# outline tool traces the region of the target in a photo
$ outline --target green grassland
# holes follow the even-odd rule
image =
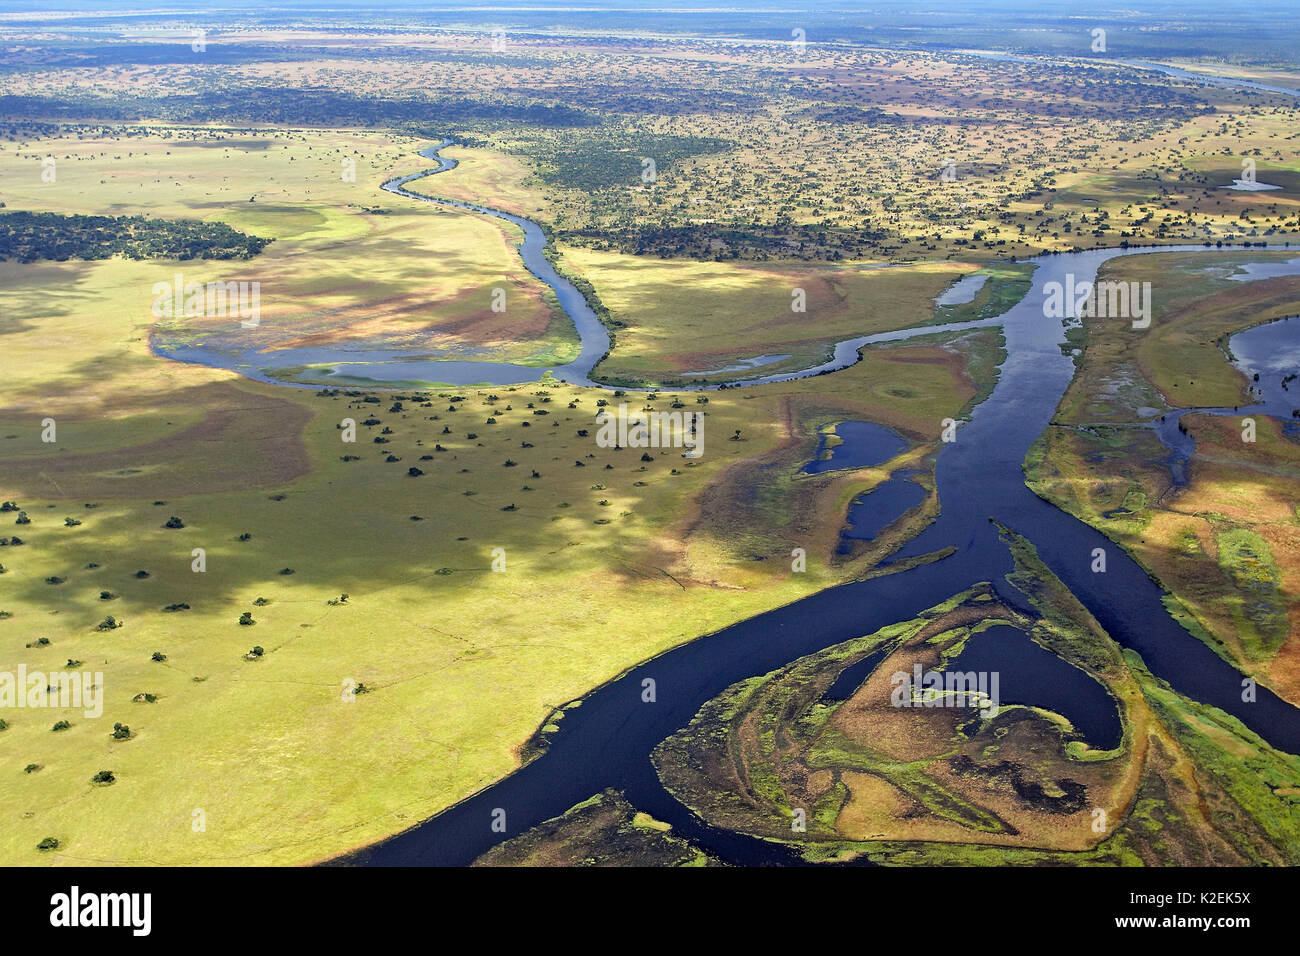
[[[136,289],[126,283],[121,260],[10,272],[7,287],[17,299],[14,315],[38,309],[37,301],[62,300],[73,291],[96,297],[112,287],[113,301],[146,318],[153,303],[155,282],[172,283],[179,272],[186,282],[245,280],[260,282],[260,326],[250,329],[228,316],[166,318],[150,331],[160,348],[199,345],[221,352],[270,352],[295,346],[334,345],[380,349],[415,348],[450,357],[541,364],[567,361],[577,354],[577,336],[548,289],[539,285],[518,260],[518,229],[498,220],[419,205],[378,189],[378,184],[410,166],[419,140],[345,131],[267,131],[250,140],[231,131],[155,129],[150,135],[0,145],[0,168],[8,208],[101,214],[138,213],[160,218],[198,218],[277,240],[254,260],[234,262],[151,260],[145,269],[127,271]],[[55,182],[42,182],[40,157],[55,156]],[[493,312],[493,292],[505,290],[505,312]]]
[[[32,516],[21,546],[4,548],[4,665],[52,669],[73,658],[105,673],[106,721],[79,720],[65,733],[48,732],[59,713],[25,712],[10,719],[2,767],[44,766],[6,792],[14,812],[31,814],[5,833],[4,857],[29,862],[43,836],[57,834],[65,862],[294,862],[326,856],[401,829],[510,770],[522,743],[552,708],[656,652],[833,583],[851,572],[810,547],[808,574],[791,575],[787,563],[740,561],[717,515],[699,525],[678,553],[663,553],[693,501],[730,466],[760,456],[784,439],[779,405],[812,392],[808,384],[709,402],[705,459],[693,465],[669,453],[644,463],[634,450],[602,450],[576,432],[593,427],[595,391],[558,387],[472,395],[454,407],[449,392],[390,414],[389,398],[378,404],[238,382],[217,395],[206,416],[261,400],[260,415],[213,436],[186,435],[161,394],[156,400],[174,441],[160,449],[131,444],[149,435],[158,411],[83,420],[73,415],[54,449],[39,446],[39,417],[4,418],[6,473],[3,493]],[[221,377],[200,369],[173,370],[155,359],[155,373],[170,379],[169,399],[193,410],[209,391],[177,380]],[[86,480],[76,440],[87,432],[112,455],[116,479]],[[255,448],[291,470],[264,474],[228,469]],[[952,405],[955,382],[939,380],[912,401]],[[338,424],[370,415],[384,423],[362,428],[355,446],[340,442]],[[890,366],[871,361],[840,383],[847,389]],[[137,738],[110,742],[107,728],[116,720],[130,724]],[[104,789],[86,783],[98,769],[113,769],[119,783]],[[195,807],[209,814],[206,834],[192,834],[188,818]],[[352,703],[340,698],[347,680],[371,689]],[[192,571],[193,548],[206,550],[206,572]],[[109,613],[124,624],[114,631],[94,630]],[[495,548],[504,549],[506,572],[491,571]],[[395,432],[387,445],[371,443],[386,426]],[[157,694],[157,704],[132,704],[139,693]],[[266,650],[255,663],[244,658],[255,644]],[[162,527],[175,514],[184,528]],[[539,600],[553,612],[538,620]]]
[[[597,400],[671,408],[672,392],[655,397],[565,386],[318,395],[160,358],[150,351],[152,282],[196,264],[115,259],[91,263],[3,263],[5,375],[0,384],[0,499],[17,501],[31,524],[0,512],[0,540],[20,536],[23,544],[0,546],[0,668],[62,669],[70,659],[104,676],[105,712],[99,720],[61,709],[8,712],[0,769],[12,781],[0,803],[11,824],[0,837],[0,857],[16,863],[297,863],[326,858],[406,828],[517,767],[525,743],[554,708],[662,650],[863,572],[875,556],[831,561],[847,498],[875,479],[854,472],[787,481],[814,452],[819,427],[854,416],[892,424],[914,443],[903,458],[924,464],[943,418],[958,414],[992,375],[993,340],[871,349],[861,363],[836,375],[680,402],[704,413],[705,457],[691,464],[676,451],[603,450],[593,440]],[[416,241],[478,228],[479,218],[405,203],[376,215],[385,194],[329,183],[345,211],[293,216],[288,193],[266,212],[245,199],[265,184],[252,160],[209,167],[225,148],[169,148],[200,165],[193,181],[178,163],[167,166],[185,199],[163,190],[149,214],[192,218],[224,176],[230,198],[203,214],[278,240],[253,263],[293,280],[301,309],[336,291],[320,274],[400,284],[417,296],[432,249]],[[91,160],[63,164],[116,185],[65,180],[56,208],[92,212],[143,200],[136,174],[88,173]],[[768,492],[757,518],[702,506],[775,456],[790,488]],[[809,550],[807,573],[791,574],[788,555],[796,544]],[[285,167],[300,163],[311,138],[283,151]],[[386,267],[372,264],[373,237],[394,256]],[[341,441],[343,418],[358,422],[356,443]],[[116,142],[81,146],[90,154],[130,149]],[[56,420],[55,442],[41,441],[44,418]],[[400,170],[412,143],[386,154]],[[800,494],[803,524],[785,527]],[[116,775],[109,787],[90,783],[101,769]],[[131,739],[113,739],[113,723],[129,724]],[[51,854],[35,849],[49,835],[62,844]],[[194,548],[204,549],[205,570],[194,571]],[[334,163],[320,163],[320,192]],[[108,615],[122,626],[97,630]]]
[[[932,299],[961,274],[963,264],[942,262],[891,268],[871,268],[867,265],[820,266],[702,262],[652,258],[562,246],[563,259],[596,288],[614,327],[614,349],[597,370],[604,380],[617,384],[686,384],[724,381],[810,367],[829,360],[834,344],[843,339],[922,324],[933,319]],[[752,370],[717,371],[758,355],[787,357]]]
[[[1227,360],[1228,339],[1235,332],[1300,311],[1300,279],[1285,277],[1240,283],[1228,279],[1243,263],[1287,260],[1295,252],[1259,252],[1200,255],[1155,255],[1111,260],[1099,278],[1151,282],[1154,307],[1151,328],[1141,332],[1122,320],[1088,320],[1075,336],[1077,373],[1050,427],[1031,450],[1025,469],[1035,491],[1111,536],[1172,591],[1175,606],[1193,632],[1235,665],[1293,701],[1300,693],[1300,650],[1295,645],[1298,542],[1296,479],[1300,456],[1275,419],[1257,416],[1257,441],[1241,442],[1239,419],[1192,413],[1180,420],[1197,442],[1185,487],[1176,487],[1165,463],[1168,454],[1148,425],[1152,416],[1177,408],[1237,406],[1248,402],[1247,381]]]
[[[458,161],[458,166],[452,171],[416,180],[405,186],[410,191],[418,194],[490,206],[519,216],[530,217],[545,208],[546,198],[538,180],[517,157],[487,148],[452,145],[440,150],[440,155]],[[411,158],[409,172],[417,172],[430,166],[425,161]]]
[[[935,54],[829,50],[798,62],[743,49],[538,40],[526,56],[502,62],[459,34],[403,39],[447,48],[416,71],[402,58],[241,63],[217,85],[202,67],[16,69],[6,76],[13,94],[108,101],[199,93],[218,106],[310,100],[312,128],[9,124],[0,137],[0,200],[7,210],[202,220],[275,241],[250,261],[1,262],[0,498],[22,508],[0,513],[0,667],[103,672],[104,714],[14,708],[0,730],[0,860],[14,864],[269,864],[319,861],[401,831],[516,769],[554,712],[641,659],[862,574],[936,514],[934,494],[870,547],[838,559],[834,551],[850,500],[905,464],[929,487],[941,420],[961,415],[990,388],[1002,348],[995,330],[866,350],[862,362],[834,375],[699,397],[670,389],[757,354],[790,355],[765,372],[814,364],[842,337],[994,313],[1023,290],[1027,268],[1010,260],[1048,249],[1147,241],[1283,241],[1300,227],[1294,193],[1227,193],[1243,137],[1259,150],[1260,179],[1293,182],[1295,106],[1135,79],[1120,70],[991,66]],[[1139,793],[1121,843],[1058,829],[1039,847],[930,846],[923,859],[1167,860],[1288,862],[1295,766],[1222,716],[1168,694],[1131,657],[1114,670],[1144,763],[1090,760],[1066,747],[1062,756],[1116,792]],[[414,188],[530,215],[555,237],[560,266],[587,285],[614,332],[605,390],[545,382],[527,387],[324,392],[275,386],[157,356],[153,347],[200,345],[233,353],[318,345],[427,350],[446,356],[543,364],[573,356],[574,330],[519,261],[512,226],[383,193],[385,179],[427,167],[414,152],[445,132],[462,133],[461,166]],[[1191,418],[1200,445],[1227,463],[1169,540],[1272,595],[1294,594],[1294,449],[1262,424],[1258,468],[1233,484],[1229,436]],[[1186,268],[1163,286],[1154,336],[1119,349],[1141,394],[1191,404],[1240,391],[1211,344],[1280,303],[1221,301],[1202,328]],[[607,794],[511,858],[591,860],[611,832],[652,856],[699,863],[698,855]],[[593,436],[598,401],[704,412],[704,458],[598,447]],[[262,283],[262,322],[251,330],[225,317],[161,322],[150,312],[153,285],[180,272],[190,281],[245,279]],[[910,447],[882,467],[799,476],[824,427],[858,417],[895,427]],[[1091,510],[1090,464],[1054,447],[1035,487],[1076,510]],[[929,785],[910,767],[913,794],[988,833],[997,815],[951,780]],[[1236,609],[1259,627],[1248,647],[1283,694],[1300,683],[1274,621]],[[829,828],[854,785],[859,829],[890,803],[852,767],[811,816]],[[1102,489],[1132,510],[1125,526],[1142,535],[1161,492],[1136,465]],[[959,276],[983,267],[992,277],[973,303],[936,314],[931,299]],[[342,114],[373,99],[420,127],[348,129]],[[853,849],[832,838],[811,853],[871,852],[896,863],[919,851],[854,832]],[[1101,401],[1093,387],[1063,404],[1061,422],[1090,425]],[[635,97],[669,79],[678,110],[646,112]],[[640,157],[664,146],[656,182],[626,181]],[[1057,743],[1060,723],[1035,710],[1016,725]],[[1189,810],[1200,798],[1226,821],[1218,838]],[[1189,589],[1173,585],[1194,620],[1221,631]],[[459,105],[404,100],[434,87],[458,90]],[[1233,760],[1249,752],[1259,773],[1223,784]],[[618,394],[626,382],[657,383],[662,394]],[[790,571],[793,547],[808,550],[807,572]],[[944,156],[959,166],[955,183],[938,180]],[[490,311],[495,288],[507,289],[507,312]],[[1268,517],[1242,535],[1247,507]],[[794,289],[807,293],[807,312],[791,311]]]
[[[611,385],[702,385],[809,367],[829,360],[833,344],[846,338],[936,321],[930,301],[973,264],[947,261],[881,269],[882,263],[809,266],[798,263],[695,262],[603,252],[561,242],[557,249],[557,266],[588,288],[612,333],[613,348],[596,373]],[[472,202],[491,195],[495,207],[526,215],[545,210],[544,186],[511,156],[486,150],[449,147],[446,154],[461,161],[456,170],[412,183],[414,192]],[[992,268],[994,280],[978,299],[971,314],[940,315],[939,321],[956,321],[993,314],[1024,294],[1029,266]],[[780,357],[755,371],[731,367],[759,355]]]

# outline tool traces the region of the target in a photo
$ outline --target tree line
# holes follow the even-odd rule
[[[39,260],[65,261],[70,259],[99,260],[119,255],[132,259],[168,258],[181,260],[250,258],[258,254],[273,240],[245,234],[223,223],[188,220],[151,219],[141,216],[119,216],[63,215],[54,213],[15,211],[0,214],[0,261],[33,262]]]

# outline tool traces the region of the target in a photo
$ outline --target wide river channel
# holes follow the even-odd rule
[[[1261,687],[1254,703],[1242,702],[1242,675],[1178,624],[1161,603],[1165,593],[1134,561],[1102,534],[1031,493],[1021,470],[1028,449],[1049,423],[1075,371],[1062,320],[1043,317],[1044,286],[1072,274],[1075,284],[1092,281],[1103,262],[1119,256],[1163,252],[1215,252],[1202,246],[1167,246],[1158,248],[1097,250],[1040,257],[1027,296],[1000,317],[954,326],[931,326],[852,339],[836,347],[833,360],[803,372],[756,378],[732,387],[751,386],[840,369],[858,360],[862,346],[954,329],[998,324],[1004,330],[1007,354],[994,389],[938,454],[935,474],[942,515],[891,560],[955,549],[948,557],[873,579],[836,586],[670,650],[595,690],[566,712],[544,753],[498,782],[401,834],[342,859],[342,863],[388,865],[465,865],[497,843],[561,813],[606,788],[622,790],[634,806],[657,817],[723,860],[737,864],[798,863],[786,847],[709,827],[663,790],[651,764],[651,753],[661,741],[688,723],[702,705],[734,682],[773,670],[802,656],[912,617],[980,581],[990,581],[1005,601],[1032,614],[1028,600],[1005,580],[1013,561],[994,524],[995,520],[1033,542],[1044,561],[1120,644],[1139,653],[1150,670],[1182,694],[1229,712],[1275,747],[1300,754],[1300,711]],[[440,168],[386,183],[385,188],[398,194],[507,219],[525,230],[521,252],[530,271],[553,288],[581,334],[582,354],[554,374],[573,383],[592,384],[591,371],[608,349],[608,337],[581,295],[541,254],[547,240],[540,227],[521,217],[472,204],[430,199],[404,188],[414,179],[451,168],[452,161],[436,156],[445,142],[421,154],[440,161]],[[499,374],[501,383],[537,379],[542,370],[474,364],[474,382]],[[656,702],[642,702],[642,681],[655,680]],[[506,833],[495,833],[491,825],[497,810],[506,811]],[[1106,553],[1105,573],[1092,572],[1095,548]]]

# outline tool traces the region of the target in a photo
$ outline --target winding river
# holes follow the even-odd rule
[[[551,288],[576,327],[582,347],[578,358],[567,364],[548,368],[504,363],[440,361],[424,364],[423,371],[430,381],[458,384],[483,383],[499,386],[540,380],[546,372],[567,383],[592,387],[602,387],[592,376],[595,367],[611,348],[608,332],[581,292],[567,279],[557,272],[545,254],[548,239],[541,227],[529,219],[489,207],[415,193],[405,187],[413,181],[455,169],[457,161],[440,155],[440,151],[453,143],[446,139],[419,152],[420,156],[438,162],[436,167],[384,182],[382,189],[414,200],[483,214],[510,222],[523,231],[524,239],[518,248],[523,263],[534,276]],[[859,361],[861,349],[869,345],[895,341],[921,334],[932,334],[997,324],[997,318],[974,322],[931,325],[921,330],[906,330],[855,337],[836,343],[828,360],[806,369],[752,377],[727,383],[726,388],[785,382],[844,369]],[[698,391],[719,389],[720,385],[675,385],[671,391]],[[771,356],[760,356],[748,361],[753,365]]]
[[[517,247],[524,265],[534,276],[553,290],[562,308],[573,322],[580,339],[580,352],[577,358],[565,365],[548,368],[507,363],[441,361],[430,363],[426,370],[432,381],[453,384],[483,383],[501,385],[538,381],[548,371],[561,380],[577,385],[596,386],[590,377],[593,368],[608,353],[611,343],[607,330],[579,290],[569,281],[560,275],[545,255],[548,239],[541,227],[530,219],[480,205],[418,194],[405,188],[413,181],[454,169],[458,164],[456,160],[441,156],[439,151],[453,144],[449,138],[419,152],[420,156],[438,162],[437,167],[387,181],[381,186],[385,190],[410,199],[487,215],[512,223],[523,232],[523,242]]]
[[[1038,257],[1032,288],[1018,304],[996,319],[865,336],[839,345],[832,362],[803,372],[753,379],[747,386],[779,381],[850,365],[863,345],[996,323],[1004,330],[1007,354],[994,388],[938,455],[935,475],[942,508],[941,517],[893,556],[892,563],[954,547],[951,556],[872,579],[840,585],[733,625],[644,662],[584,697],[580,706],[567,710],[544,753],[502,780],[407,831],[339,861],[379,865],[466,865],[501,840],[525,831],[609,787],[622,790],[633,805],[665,821],[721,859],[737,864],[798,863],[788,847],[709,827],[670,796],[659,783],[649,757],[659,743],[690,720],[702,705],[734,682],[773,670],[796,658],[915,616],[977,582],[990,581],[1006,602],[1032,614],[1027,598],[1004,580],[1013,562],[993,522],[998,521],[1033,542],[1042,558],[1120,644],[1139,653],[1150,670],[1181,693],[1229,712],[1275,747],[1300,754],[1300,711],[1261,687],[1254,703],[1242,703],[1242,675],[1179,625],[1163,607],[1164,591],[1123,551],[1097,531],[1036,496],[1025,485],[1021,467],[1030,446],[1048,425],[1075,371],[1061,320],[1043,318],[1043,287],[1072,273],[1076,283],[1093,280],[1100,265],[1115,257],[1156,252],[1206,251],[1203,246],[1168,246],[1155,248],[1100,250]],[[1107,553],[1107,571],[1092,573],[1094,548]],[[641,702],[644,680],[655,681],[656,702]],[[493,832],[491,823],[496,811],[505,811],[506,833]]]
[[[1231,713],[1271,745],[1300,754],[1300,711],[1261,687],[1254,703],[1242,702],[1242,675],[1179,625],[1164,608],[1165,591],[1104,535],[1034,495],[1025,485],[1021,466],[1032,443],[1048,426],[1074,372],[1062,322],[1042,316],[1043,287],[1072,273],[1076,283],[1094,280],[1098,267],[1113,257],[1158,252],[1211,251],[1202,246],[1165,246],[1156,248],[1098,250],[1039,257],[1030,292],[998,318],[857,337],[837,344],[829,361],[801,371],[754,377],[726,387],[751,387],[836,371],[859,361],[862,347],[918,336],[995,325],[1005,332],[1007,354],[994,388],[938,454],[935,478],[943,511],[936,521],[893,556],[883,576],[836,586],[735,624],[642,663],[593,691],[566,712],[544,753],[497,782],[413,828],[336,861],[350,865],[465,865],[498,843],[558,815],[606,788],[622,790],[634,806],[658,818],[724,861],[739,864],[796,864],[801,861],[788,847],[708,826],[663,790],[651,762],[653,748],[691,719],[703,704],[737,681],[767,672],[803,656],[914,616],[978,582],[989,581],[1007,603],[1033,614],[1027,598],[1004,580],[1014,563],[993,522],[1000,522],[1034,543],[1041,557],[1120,644],[1140,654],[1149,669],[1181,693]],[[582,295],[545,257],[546,233],[531,220],[485,206],[417,194],[406,187],[413,181],[455,168],[456,161],[438,155],[448,139],[420,152],[437,167],[383,183],[384,190],[407,198],[499,218],[523,230],[520,254],[529,271],[552,289],[578,331],[581,353],[571,363],[549,369],[505,363],[430,361],[402,354],[314,356],[327,362],[365,363],[374,382],[424,380],[456,384],[514,384],[539,380],[546,371],[575,385],[594,386],[593,370],[610,348],[609,335]],[[217,365],[262,378],[248,362],[178,350],[169,357]],[[1251,412],[1282,414],[1271,384]],[[908,568],[900,560],[950,549],[949,556]],[[1106,572],[1092,573],[1094,549],[1107,553]],[[1294,357],[1300,322],[1291,322],[1286,341]],[[642,702],[643,680],[656,684],[655,702]],[[500,810],[505,812],[505,833],[494,832]],[[1135,68],[1173,70],[1148,64],[1131,64]]]
[[[594,690],[566,712],[544,753],[513,773],[410,830],[341,859],[340,863],[386,865],[466,865],[502,840],[517,835],[607,788],[622,790],[633,805],[672,825],[675,831],[725,861],[738,864],[799,863],[789,847],[709,827],[663,790],[650,761],[658,743],[686,724],[705,702],[739,680],[768,672],[804,655],[910,618],[980,581],[989,581],[1007,603],[1033,614],[1027,598],[1004,580],[1013,562],[993,522],[999,522],[1033,542],[1041,557],[1118,642],[1140,654],[1149,670],[1183,694],[1231,713],[1271,745],[1300,754],[1300,711],[1261,687],[1254,703],[1242,702],[1242,675],[1179,625],[1161,603],[1167,595],[1135,562],[1105,536],[1030,492],[1021,469],[1030,446],[1048,425],[1075,372],[1062,321],[1043,317],[1043,288],[1049,282],[1091,282],[1102,264],[1114,257],[1162,252],[1215,252],[1193,245],[1085,251],[1039,257],[1030,292],[999,317],[856,337],[837,344],[829,361],[800,371],[753,377],[726,387],[752,387],[836,371],[858,362],[864,346],[996,324],[1004,330],[1007,354],[994,388],[937,456],[935,479],[942,508],[939,518],[892,557],[883,576],[833,587],[670,650]],[[531,220],[485,206],[420,195],[406,188],[412,181],[455,168],[455,161],[438,155],[447,140],[420,152],[439,166],[382,184],[385,190],[410,199],[474,212],[511,222],[524,233],[519,255],[531,273],[551,288],[576,327],[582,347],[574,362],[548,370],[569,383],[596,387],[592,371],[610,348],[609,335],[578,289],[557,272],[545,255],[547,235]],[[548,369],[504,363],[437,361],[394,355],[382,359],[398,368],[394,380],[421,374],[436,382],[512,384],[539,380]],[[1252,413],[1282,414],[1273,384],[1267,385]],[[224,357],[172,356],[247,372]],[[906,569],[901,560],[950,549],[952,554]],[[656,702],[642,702],[643,680],[655,681]],[[1092,572],[1094,550],[1106,552],[1106,572]],[[1300,322],[1290,322],[1285,333],[1293,356]],[[500,810],[505,812],[505,833],[493,831]],[[1178,429],[1173,414],[1161,434]],[[1270,377],[1286,371],[1269,366]]]

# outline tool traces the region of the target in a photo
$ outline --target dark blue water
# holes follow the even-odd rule
[[[840,673],[832,684],[822,695],[822,699],[828,702],[841,702],[850,698],[887,655],[890,647],[882,647],[846,668]]]
[[[895,559],[956,549],[946,558],[874,578],[843,584],[738,623],[638,665],[584,697],[582,706],[569,711],[545,753],[514,773],[416,827],[346,858],[344,862],[384,865],[466,864],[499,842],[555,816],[608,786],[623,790],[631,802],[724,859],[739,863],[789,863],[793,858],[786,848],[708,827],[665,792],[653,770],[650,754],[661,741],[688,723],[702,705],[735,682],[776,669],[797,658],[911,618],[978,582],[989,581],[1006,602],[1032,615],[1029,599],[1004,580],[1014,565],[994,520],[1029,538],[1047,564],[1116,641],[1140,654],[1150,670],[1180,693],[1231,713],[1273,746],[1300,754],[1300,711],[1262,687],[1254,704],[1241,702],[1241,674],[1171,619],[1160,600],[1164,593],[1140,567],[1106,537],[1026,489],[1020,467],[1030,446],[1048,424],[1074,373],[1060,321],[1043,318],[1043,285],[1073,273],[1077,281],[1092,281],[1099,266],[1110,258],[1152,251],[1200,251],[1201,246],[1139,250],[1100,250],[1039,258],[1033,287],[1022,301],[994,322],[1004,327],[1007,354],[994,389],[939,453],[935,475],[943,514],[895,555]],[[507,812],[507,832],[492,832],[492,814],[497,807]],[[1107,572],[1092,573],[1093,550],[1106,551]],[[655,681],[655,703],[642,702],[643,681]],[[910,334],[933,334],[930,327]]]
[[[848,512],[848,527],[842,531],[838,554],[851,554],[853,541],[870,541],[875,539],[883,529],[925,500],[927,492],[922,486],[906,478],[895,475],[853,501]]]
[[[890,575],[842,585],[744,621],[646,662],[585,696],[582,707],[570,711],[546,753],[503,780],[408,831],[347,858],[345,862],[381,864],[467,864],[491,846],[564,811],[607,786],[623,789],[632,803],[725,860],[742,865],[798,862],[785,847],[707,826],[663,790],[649,757],[656,744],[686,724],[704,703],[735,682],[776,669],[794,659],[914,616],[976,582],[990,580],[1005,601],[1031,614],[1029,600],[1004,581],[1013,563],[995,528],[994,519],[1028,537],[1051,568],[1120,644],[1137,651],[1151,671],[1179,692],[1231,713],[1271,744],[1292,753],[1300,752],[1300,712],[1263,688],[1253,705],[1240,701],[1241,675],[1174,622],[1161,605],[1162,590],[1107,538],[1027,491],[1020,468],[1029,446],[1046,427],[1074,372],[1059,323],[1042,319],[1042,286],[1073,272],[1077,282],[1092,280],[1100,263],[1119,255],[1166,251],[1205,251],[1201,245],[1150,249],[1100,250],[1039,258],[1033,288],[1019,304],[997,319],[924,329],[923,333],[1002,324],[1008,353],[994,391],[959,430],[958,441],[943,447],[935,471],[943,511],[939,519],[894,557],[919,556],[953,546],[952,556]],[[755,379],[743,384],[786,381],[853,365],[862,346],[918,335],[907,330],[839,342],[830,361],[806,371]],[[1108,740],[1102,708],[1059,702],[1086,732]],[[493,833],[490,823],[495,808],[508,810],[507,833]],[[1092,553],[1099,547],[1107,553],[1107,572],[1092,573]],[[656,703],[641,701],[645,680],[656,681]],[[1085,700],[1095,691],[1078,687]]]
[[[1300,317],[1288,317],[1245,330],[1232,336],[1228,342],[1234,364],[1250,382],[1252,402],[1239,407],[1176,409],[1163,416],[1152,425],[1159,440],[1170,452],[1167,462],[1175,486],[1184,486],[1188,479],[1188,468],[1195,454],[1195,439],[1180,428],[1181,417],[1190,412],[1242,419],[1263,415],[1271,416],[1283,422],[1284,435],[1290,437],[1297,432],[1297,414],[1300,410]]]
[[[1035,643],[1023,631],[1008,625],[996,625],[969,638],[961,653],[944,667],[944,671],[970,671],[999,675],[999,705],[1022,704],[1043,708],[1064,716],[1092,747],[1107,750],[1117,747],[1122,740],[1122,726],[1117,703],[1105,688],[1091,676]]]
[[[891,459],[909,448],[907,440],[888,427],[873,423],[860,421],[846,421],[835,424],[833,431],[822,435],[814,459],[803,467],[802,474],[815,474],[847,468],[868,467],[880,464]],[[827,449],[832,434],[841,439],[841,443]]]

